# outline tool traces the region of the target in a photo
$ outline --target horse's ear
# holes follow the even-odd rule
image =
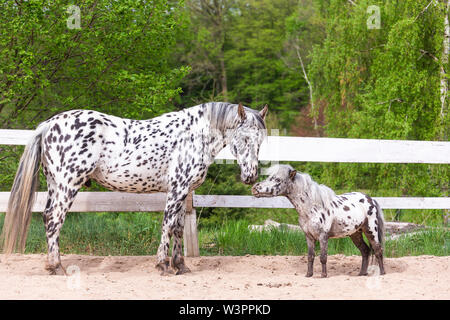
[[[243,106],[242,103],[239,103],[238,108],[238,113],[241,119],[241,120],[245,120],[246,118],[246,114]]]
[[[268,106],[267,103],[261,111],[259,111],[259,113],[263,120],[264,120],[268,111]]]
[[[289,173],[289,178],[292,180],[294,180],[297,172],[294,168],[293,171],[292,169]]]

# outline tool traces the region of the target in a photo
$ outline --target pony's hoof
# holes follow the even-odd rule
[[[155,266],[157,270],[161,271],[160,275],[162,276],[166,276],[167,275],[172,274],[172,272],[168,267],[168,262],[161,262],[157,264]]]
[[[182,266],[177,266],[177,270],[178,269],[175,274],[178,275],[179,275],[186,273],[190,273],[192,271],[189,268],[184,265],[180,265]]]
[[[321,278],[327,278],[327,274],[326,273],[322,273],[321,276]]]
[[[60,264],[56,266],[52,266],[48,265],[44,268],[48,271],[49,275],[66,275],[66,271],[65,270],[61,264]]]
[[[361,272],[357,275],[360,276],[366,276],[369,274],[367,272],[363,273],[364,272]]]
[[[313,275],[313,273],[308,273],[304,276],[307,277],[312,277]]]

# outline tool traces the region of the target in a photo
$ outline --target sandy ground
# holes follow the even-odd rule
[[[425,256],[394,258],[385,259],[387,275],[375,275],[364,277],[357,276],[362,257],[337,255],[328,257],[328,278],[320,278],[320,261],[316,257],[315,266],[315,275],[311,278],[306,278],[306,256],[252,256],[234,257],[226,256],[186,258],[187,264],[193,272],[183,275],[175,275],[161,276],[154,267],[156,256],[106,257],[75,255],[65,255],[61,258],[70,276],[48,276],[44,268],[46,255],[21,255],[17,254],[6,257],[0,254],[0,299],[225,299],[229,300],[238,299],[450,299],[450,256],[444,257]]]

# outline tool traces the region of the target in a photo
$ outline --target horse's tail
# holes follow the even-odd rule
[[[376,217],[378,224],[378,238],[379,242],[382,247],[384,246],[385,234],[385,225],[383,212],[379,204],[376,200],[373,199],[373,201],[376,207]]]
[[[0,240],[3,245],[3,253],[10,254],[18,248],[21,253],[25,248],[27,233],[31,219],[33,205],[35,200],[35,196],[39,183],[39,171],[41,159],[41,144],[42,138],[47,130],[47,126],[40,126],[33,137],[28,143],[20,160],[19,165],[11,191],[4,221],[3,229]]]

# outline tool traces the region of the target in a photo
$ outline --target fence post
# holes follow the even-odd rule
[[[184,231],[184,255],[187,257],[194,257],[199,256],[199,251],[198,236],[196,216],[196,211],[193,207],[193,197],[194,191],[187,196],[186,201],[186,209]]]

